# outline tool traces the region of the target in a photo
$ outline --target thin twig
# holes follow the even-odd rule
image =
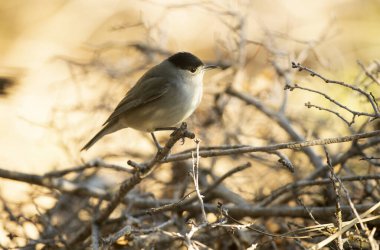
[[[173,224],[175,222],[174,218],[171,219],[159,225],[150,228],[142,229],[134,229],[132,226],[128,225],[125,226],[116,232],[106,237],[102,240],[103,244],[107,246],[111,246],[113,244],[120,238],[125,235],[138,234],[147,234],[159,231],[164,228],[168,226]]]
[[[316,225],[320,225],[320,224],[315,218],[312,213],[312,212],[304,203],[301,199],[298,199],[298,201],[301,205],[302,206],[303,206],[308,213],[310,217],[314,222]]]
[[[340,178],[338,178],[338,180],[345,194],[347,201],[348,199],[349,206],[350,206],[353,213],[356,217],[357,218],[362,229],[364,232],[367,228],[365,226],[356,209],[355,206],[352,201],[348,191],[347,189]]]
[[[195,139],[196,147],[196,156],[193,155],[193,161],[192,168],[193,172],[192,172],[195,189],[198,200],[199,201],[202,213],[202,223],[207,223],[207,216],[204,207],[203,197],[204,197],[201,193],[199,187],[199,159],[200,161],[199,152],[200,139]]]
[[[342,81],[333,80],[329,79],[314,71],[298,63],[292,62],[292,67],[295,68],[299,69],[300,71],[304,70],[308,72],[312,76],[316,76],[327,83],[330,83],[339,85],[353,90],[361,94],[366,97],[372,106],[373,109],[376,115],[376,117],[380,117],[380,113],[379,108],[376,103],[376,102],[371,95],[358,87],[348,84]]]
[[[361,68],[364,72],[367,77],[371,79],[371,80],[379,85],[380,85],[380,82],[368,71],[362,63],[358,60],[357,63]]]
[[[333,99],[333,98],[326,94],[322,92],[305,87],[302,87],[297,84],[295,84],[291,86],[290,85],[285,87],[285,89],[289,89],[291,91],[295,89],[298,89],[310,92],[315,93],[322,96],[326,99],[333,103],[339,107],[347,111],[353,115],[354,116],[361,116],[378,117],[376,116],[378,115],[365,112],[361,112],[355,111],[344,105]]]
[[[308,108],[317,108],[315,109],[326,111],[335,115],[339,118],[344,122],[350,127],[355,121],[355,115],[352,116],[352,118],[351,122],[347,121],[344,117],[337,112],[330,109],[321,107],[316,105],[314,105],[309,102],[308,102],[304,105]]]
[[[329,167],[330,173],[329,177],[333,186],[333,187],[335,194],[335,201],[336,209],[335,216],[337,224],[337,227],[338,231],[342,231],[342,213],[340,201],[341,200],[340,191],[340,187],[338,184],[339,182],[337,177],[334,172],[334,169],[331,163],[330,157],[326,148],[325,146],[324,149],[327,161],[327,166]],[[343,250],[343,244],[342,235],[340,234],[337,238],[338,246],[340,250]]]

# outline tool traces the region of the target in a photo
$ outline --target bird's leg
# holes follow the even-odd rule
[[[178,128],[176,127],[160,127],[162,128],[157,128],[153,131],[164,131],[171,130],[175,130]]]
[[[174,131],[178,129],[177,127],[160,127],[162,128],[157,128],[153,131],[155,132],[156,131],[166,131],[170,130],[173,131],[171,135],[175,132]],[[181,138],[182,145],[184,144],[185,140],[185,138]],[[154,135],[152,135],[154,140],[155,140],[156,146],[158,142],[157,141],[154,137]],[[184,122],[181,123],[186,126],[188,125]],[[161,145],[160,147],[162,148]]]
[[[156,146],[158,150],[159,151],[163,150],[163,148],[159,143],[154,134],[154,132],[151,132],[151,135]]]

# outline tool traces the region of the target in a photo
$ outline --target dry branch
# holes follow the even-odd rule
[[[102,225],[114,210],[120,203],[126,194],[152,172],[154,171],[158,163],[168,155],[171,149],[179,139],[189,138],[193,139],[195,136],[194,134],[187,131],[187,127],[184,122],[180,127],[171,134],[170,138],[162,150],[159,150],[153,159],[148,163],[144,164],[144,168],[136,170],[132,177],[129,178],[123,182],[121,184],[118,191],[114,194],[109,203],[107,207],[97,215],[94,221],[99,225]],[[69,241],[68,245],[71,246],[86,239],[90,235],[91,231],[91,225],[89,224],[84,226],[80,232],[72,239]]]

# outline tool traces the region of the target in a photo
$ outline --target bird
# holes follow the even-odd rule
[[[197,57],[189,52],[179,52],[174,54],[148,70],[125,95],[105,122],[104,121],[103,127],[80,151],[87,150],[91,147],[104,136],[125,128],[129,128],[150,133],[157,147],[160,148],[159,144],[154,135],[154,131],[169,129],[185,120],[194,112],[201,102],[203,91],[203,81],[204,73],[208,70],[218,67],[214,65],[206,65]]]

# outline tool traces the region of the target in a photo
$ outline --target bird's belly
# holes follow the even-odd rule
[[[127,126],[138,130],[151,132],[157,128],[168,127],[174,126],[181,122],[190,116],[195,110],[198,106],[200,102],[202,95],[202,88],[197,88],[193,95],[172,95],[171,96],[169,92],[168,95],[146,104],[142,107],[138,108],[131,112],[124,122]]]

